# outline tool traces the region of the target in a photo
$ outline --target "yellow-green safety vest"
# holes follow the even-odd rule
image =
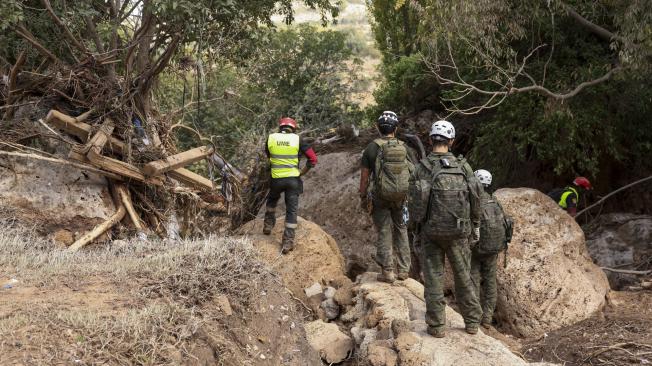
[[[271,174],[273,179],[274,178],[300,177],[299,161],[300,138],[297,134],[291,133],[274,133],[269,136],[267,144],[270,155]]]
[[[571,187],[567,187],[567,188],[563,193],[561,196],[559,203],[558,201],[559,206],[565,209],[567,209],[567,199],[570,194],[574,193],[576,197],[576,198],[579,202],[579,196],[578,192],[575,188]]]

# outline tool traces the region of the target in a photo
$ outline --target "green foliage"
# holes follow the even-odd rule
[[[21,2],[16,0],[5,0],[0,3],[0,31],[5,32],[11,25],[24,20],[23,15],[21,11]]]
[[[350,99],[350,90],[357,70],[351,50],[347,46],[347,37],[345,33],[327,30],[323,31],[313,26],[301,25],[278,30],[269,29],[262,33],[256,43],[246,46],[255,50],[252,57],[237,63],[227,61],[213,66],[206,72],[205,81],[199,84],[203,99],[198,111],[196,103],[185,110],[183,121],[189,126],[195,127],[206,136],[220,136],[220,149],[236,162],[243,158],[242,149],[251,148],[263,136],[277,126],[278,119],[283,116],[290,116],[296,119],[304,130],[350,124],[360,120],[361,114],[358,107]],[[158,89],[157,96],[165,112],[179,108],[183,95],[183,76],[187,77],[185,103],[191,99],[197,102],[197,81],[193,72],[165,75]],[[184,132],[179,135],[181,143],[186,146],[197,145],[194,135]]]
[[[466,81],[479,89],[500,91],[531,85],[533,81],[555,92],[565,93],[583,82],[596,79],[617,65],[625,70],[609,81],[588,87],[572,98],[560,101],[533,92],[509,94],[496,110],[483,112],[472,118],[475,124],[471,132],[471,159],[475,166],[482,166],[496,172],[498,184],[516,179],[525,167],[536,167],[563,176],[578,174],[594,176],[612,164],[625,164],[634,174],[638,170],[652,170],[652,164],[645,154],[650,154],[652,122],[649,118],[651,93],[645,85],[649,85],[652,48],[652,17],[648,2],[623,2],[576,0],[570,1],[529,2],[509,0],[452,1],[448,0],[418,0],[414,1],[374,0],[368,4],[374,19],[374,32],[383,56],[383,73],[385,81],[375,95],[377,103],[410,113],[431,109],[440,114],[448,114],[444,108],[462,110],[469,106],[481,105],[491,98],[490,94],[472,93],[460,85],[441,83],[433,76],[433,71],[446,78]],[[566,6],[616,36],[609,41],[571,15]],[[459,114],[450,117],[455,123],[467,118]]]
[[[401,113],[405,113],[411,110],[417,109],[420,104],[427,103],[424,99],[432,97],[433,91],[430,89],[434,84],[433,80],[427,75],[426,69],[420,54],[415,54],[410,56],[401,56],[393,63],[382,68],[386,80],[375,90],[374,96],[379,109],[371,111],[374,116],[383,110],[389,109]]]

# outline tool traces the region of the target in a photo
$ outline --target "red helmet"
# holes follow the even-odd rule
[[[578,177],[574,179],[573,184],[586,190],[592,190],[593,187],[588,179],[584,177]]]
[[[297,128],[297,123],[294,119],[287,117],[283,118],[282,117],[279,121],[279,127],[289,126],[296,130]]]

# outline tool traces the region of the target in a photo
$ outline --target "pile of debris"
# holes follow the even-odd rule
[[[34,135],[28,134],[29,128],[5,130],[0,139],[0,159],[7,161],[17,158],[35,160],[48,164],[62,165],[103,177],[107,181],[115,211],[103,221],[84,234],[76,237],[69,249],[74,251],[95,240],[124,219],[127,223],[128,233],[140,235],[155,234],[161,237],[174,238],[206,232],[213,223],[215,218],[222,218],[222,224],[228,226],[229,215],[243,209],[239,196],[240,188],[247,180],[245,175],[222,158],[211,144],[176,153],[165,154],[174,148],[164,147],[159,138],[151,139],[135,122],[136,138],[130,138],[130,142],[121,139],[119,126],[110,117],[100,118],[91,110],[74,117],[53,109],[49,111],[45,119],[38,121],[40,129],[56,140],[55,144],[33,140],[42,134],[31,124]],[[209,178],[185,168],[204,159],[208,168]],[[20,137],[15,140],[8,138],[10,130]],[[13,126],[30,126],[28,122],[17,123]],[[29,141],[25,146],[19,142]],[[2,167],[14,165],[9,162]]]

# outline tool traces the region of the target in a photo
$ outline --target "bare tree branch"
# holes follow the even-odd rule
[[[51,5],[49,0],[42,0],[43,3],[50,16],[54,21],[64,32],[66,36],[73,44],[80,51],[85,54],[90,54],[90,52],[83,43],[82,43],[72,34],[67,26],[63,22],[55,13]]]
[[[563,8],[567,11],[569,16],[575,20],[584,27],[591,32],[606,41],[610,42],[616,40],[624,43],[625,40],[621,37],[596,24],[591,22],[585,18],[575,11],[572,7],[568,5],[561,1]]]
[[[64,63],[58,58],[38,41],[28,30],[21,25],[15,27],[16,33],[19,35],[35,47],[40,53],[53,61],[57,63]]]
[[[15,91],[18,73],[25,62],[26,58],[26,52],[24,49],[19,55],[14,66],[11,69],[8,80],[8,88],[7,86],[8,93],[6,103],[6,109],[3,120],[8,120],[12,118],[14,113],[14,108],[11,106],[15,99]]]
[[[519,88],[514,88],[510,89],[510,93],[518,93],[534,91],[548,96],[558,100],[563,100],[571,98],[577,95],[583,90],[588,87],[602,83],[612,78],[614,74],[622,70],[622,67],[614,67],[602,76],[596,79],[588,81],[583,82],[578,85],[572,90],[566,93],[555,93],[544,87],[539,85],[533,85],[525,87]]]
[[[462,75],[455,59],[450,40],[447,40],[448,54],[450,65],[433,62],[424,56],[422,60],[430,72],[440,84],[454,87],[457,95],[453,96],[441,97],[446,109],[451,115],[457,113],[467,115],[476,114],[484,110],[494,108],[501,104],[510,94],[534,92],[559,100],[565,100],[575,96],[588,87],[602,83],[612,78],[614,74],[622,70],[620,66],[611,68],[608,72],[598,78],[580,83],[568,92],[556,92],[549,89],[540,84],[530,75],[525,70],[529,60],[536,52],[547,45],[542,44],[532,49],[521,61],[517,69],[511,70],[500,67],[487,55],[469,43],[470,47],[474,49],[505,82],[499,82],[493,79],[467,81]],[[487,100],[481,104],[465,108],[460,107],[458,103],[473,93],[487,96]],[[527,79],[530,85],[522,86],[515,86],[518,80]],[[486,88],[489,81],[496,88]],[[443,70],[448,71],[445,75]]]

